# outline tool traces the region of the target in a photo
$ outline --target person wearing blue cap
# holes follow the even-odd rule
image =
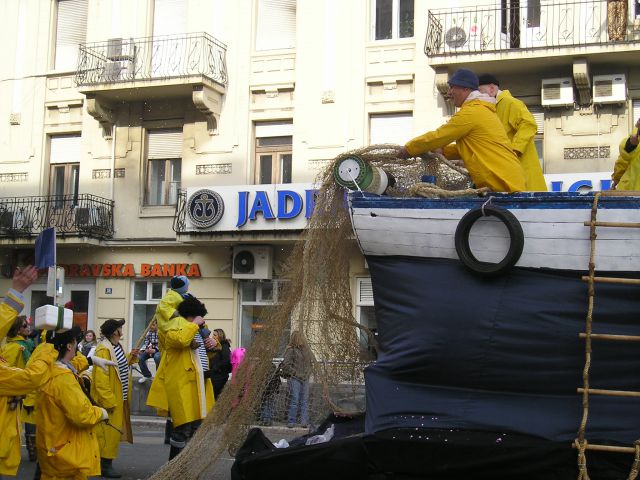
[[[525,190],[524,172],[496,113],[496,103],[495,99],[478,91],[479,81],[477,76],[473,71],[466,69],[458,69],[448,81],[449,86],[448,97],[459,110],[452,117],[448,122],[436,130],[428,132],[410,140],[398,154],[399,158],[415,157],[432,150],[443,149],[443,153],[446,158],[463,160],[471,178],[476,187],[486,187],[495,192],[516,192]]]

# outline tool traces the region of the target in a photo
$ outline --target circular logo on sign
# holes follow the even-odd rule
[[[214,191],[206,189],[201,189],[192,194],[187,201],[187,213],[192,223],[198,228],[202,229],[211,227],[219,222],[224,212],[224,203],[222,197]]]

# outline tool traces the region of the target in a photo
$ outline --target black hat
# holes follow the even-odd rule
[[[70,343],[74,340],[79,341],[82,337],[82,331],[79,326],[74,325],[71,329],[65,330],[56,330],[58,331],[51,330],[47,331],[46,336],[46,342],[52,344],[59,351],[59,347],[63,347]]]
[[[124,319],[118,320],[112,319],[108,319],[101,325],[100,330],[102,334],[106,337],[110,337],[116,330],[124,325],[125,321]]]
[[[498,79],[494,76],[490,74],[483,74],[478,77],[479,79],[479,85],[484,85],[495,84],[496,86],[500,86]]]

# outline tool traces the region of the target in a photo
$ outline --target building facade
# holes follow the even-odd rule
[[[34,236],[49,225],[58,228],[57,261],[67,271],[63,299],[73,301],[77,323],[94,330],[107,318],[126,318],[129,347],[136,341],[174,274],[186,274],[191,280],[191,291],[208,306],[210,327],[225,329],[234,346],[248,346],[260,332],[264,311],[276,302],[283,266],[312,208],[315,176],[339,153],[368,144],[399,143],[443,123],[454,111],[443,95],[449,74],[461,66],[498,76],[506,88],[529,105],[539,121],[539,150],[545,174],[598,174],[607,178],[617,155],[617,144],[640,115],[640,67],[632,61],[640,44],[640,9],[636,0],[625,4],[622,20],[611,23],[606,1],[500,2],[481,8],[469,1],[450,2],[447,10],[428,0],[299,1],[289,0],[17,0],[0,4],[5,39],[0,89],[0,248],[5,288],[14,266],[33,260]],[[356,319],[375,327],[371,288],[365,263],[354,244],[350,267]],[[48,301],[44,278],[27,292],[27,314]]]

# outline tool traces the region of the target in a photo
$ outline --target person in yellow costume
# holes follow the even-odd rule
[[[537,124],[533,116],[522,101],[513,97],[509,90],[500,90],[499,80],[491,74],[479,75],[479,91],[496,99],[496,113],[504,128],[511,143],[512,148],[516,154],[522,166],[525,176],[526,191],[547,191],[547,187],[534,141],[538,128]]]
[[[11,366],[18,368],[24,369],[35,347],[33,340],[29,338],[30,328],[26,316],[22,315],[16,317],[13,325],[9,331],[6,339],[6,343],[0,350],[0,354],[7,362]],[[20,417],[24,424],[26,445],[29,461],[36,461],[35,435],[35,414],[34,410],[36,398],[36,392],[32,390],[22,401],[22,405]]]
[[[47,331],[47,343],[43,345],[56,349],[57,361],[51,368],[51,379],[38,391],[36,414],[38,428],[36,438],[38,457],[42,480],[83,480],[90,476],[100,475],[99,450],[95,426],[108,418],[107,410],[93,405],[80,383],[76,371],[71,362],[76,353],[78,338],[81,338],[81,330],[75,326],[70,330],[62,332]]]
[[[184,447],[215,402],[210,378],[205,378],[201,357],[198,353],[200,346],[194,340],[204,322],[203,316],[207,314],[204,305],[187,293],[188,279],[184,276],[171,278],[171,289],[160,302],[156,310],[160,348],[163,353],[158,370],[151,386],[146,404],[157,409],[159,413],[168,412],[173,422],[173,429],[170,434],[169,442],[171,446],[170,458],[176,456]]]
[[[466,69],[458,69],[448,81],[449,87],[448,96],[459,109],[447,123],[435,130],[411,139],[398,154],[399,159],[418,156],[426,152],[442,148],[445,157],[451,159],[462,158],[475,187],[486,187],[497,192],[516,192],[526,190],[523,170],[496,113],[495,99],[478,91],[478,78],[474,72]]]
[[[612,176],[612,189],[621,190],[640,191],[640,148],[638,148],[639,138],[640,118],[635,122],[635,127],[630,135],[621,141],[619,147],[619,156],[615,164]]]
[[[98,440],[100,451],[102,476],[106,478],[121,478],[120,474],[113,469],[113,459],[117,458],[120,441],[133,442],[128,399],[131,385],[130,365],[138,359],[134,351],[128,357],[120,343],[123,334],[122,330],[125,320],[108,319],[101,325],[100,330],[105,339],[97,345],[94,357],[108,359],[117,363],[117,367],[111,368],[106,372],[100,369],[94,369],[92,373],[91,396],[96,405],[106,409],[109,415],[109,421],[97,427]]]

